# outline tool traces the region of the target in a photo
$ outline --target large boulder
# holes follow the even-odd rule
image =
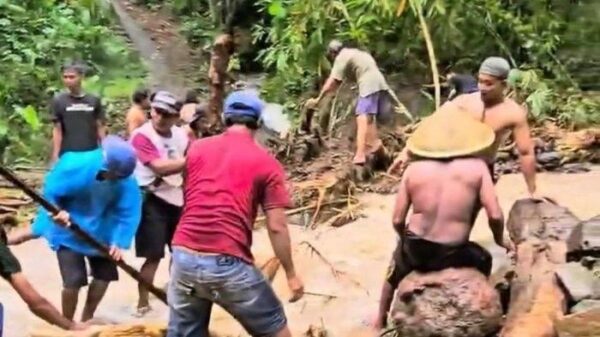
[[[500,329],[502,321],[502,309],[498,293],[483,274],[474,269],[466,268],[451,268],[436,272],[427,273],[411,272],[399,285],[392,314],[393,319],[401,336],[422,337],[481,337],[491,335]]]

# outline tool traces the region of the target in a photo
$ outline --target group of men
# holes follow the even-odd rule
[[[477,244],[469,241],[469,235],[482,206],[486,211],[495,242],[509,251],[513,249],[513,244],[504,234],[504,219],[494,188],[497,178],[494,171],[496,153],[512,132],[529,196],[536,197],[536,165],[534,147],[528,126],[526,109],[506,96],[507,80],[511,66],[504,58],[490,56],[481,64],[477,80],[469,75],[451,73],[447,80],[453,89],[447,102],[419,126],[403,151],[388,169],[390,173],[404,169],[397,196],[393,217],[393,225],[400,237],[382,289],[379,310],[372,325],[378,329],[385,326],[395,290],[403,278],[413,270],[430,271],[451,267],[472,267],[489,276],[492,265],[491,255]],[[339,41],[333,40],[328,47],[328,57],[333,63],[332,70],[318,97],[309,99],[306,104],[308,108],[315,108],[326,94],[334,91],[344,81],[353,81],[358,85],[356,150],[353,163],[363,165],[369,155],[379,150],[382,145],[377,134],[376,116],[384,113],[389,87],[371,55],[359,49],[346,47]],[[407,221],[408,212],[412,206],[412,213]]]
[[[161,91],[150,94],[142,89],[133,94],[134,105],[126,115],[128,140],[105,132],[105,116],[98,98],[82,91],[81,84],[83,70],[78,64],[69,64],[61,70],[67,91],[54,97],[51,105],[54,124],[53,137],[52,166],[44,181],[43,196],[63,210],[54,216],[41,209],[29,228],[12,232],[0,245],[1,275],[11,283],[38,316],[65,329],[83,329],[92,318],[110,283],[119,279],[115,261],[122,260],[122,252],[135,242],[136,255],[145,259],[139,273],[151,284],[167,245],[172,252],[168,293],[170,311],[168,336],[206,336],[213,302],[231,312],[252,335],[290,336],[282,304],[254,263],[251,251],[253,224],[260,206],[267,217],[267,227],[274,251],[286,273],[293,301],[303,296],[303,284],[294,267],[284,209],[291,205],[282,165],[254,140],[264,103],[255,91],[245,90],[232,92],[225,101],[222,116],[227,130],[220,135],[198,139],[201,135],[194,124],[205,108],[190,94],[183,103],[169,92]],[[22,274],[20,264],[6,246],[44,237],[56,255],[63,284],[62,297],[62,314],[36,291]],[[111,250],[105,256],[70,231],[71,220]],[[135,315],[141,316],[151,310],[148,292],[141,283]],[[80,289],[88,284],[87,262],[91,277],[80,323],[74,321]]]
[[[40,211],[30,228],[9,234],[7,244],[17,244],[39,237],[45,238],[56,253],[63,283],[62,315],[27,283],[16,260],[5,244],[0,244],[2,276],[10,281],[36,314],[49,322],[67,329],[82,329],[86,325],[74,322],[79,290],[88,284],[87,259],[92,277],[81,319],[84,323],[92,318],[110,283],[119,279],[114,261],[122,260],[122,252],[134,242],[137,256],[145,259],[140,271],[145,280],[152,283],[166,246],[171,250],[170,282],[168,287],[169,319],[168,336],[207,336],[212,305],[216,303],[234,316],[252,336],[291,336],[281,302],[254,263],[251,251],[253,224],[260,206],[265,214],[271,245],[286,274],[293,302],[303,296],[303,284],[294,267],[285,211],[291,204],[281,164],[254,140],[264,103],[252,90],[233,91],[223,103],[222,117],[226,130],[220,135],[203,138],[197,123],[206,108],[190,92],[184,104],[169,92],[137,90],[133,96],[134,105],[127,115],[127,140],[105,133],[104,113],[99,99],[81,90],[82,69],[75,64],[63,67],[63,79],[68,91],[53,98],[53,165],[45,180],[44,195],[64,211],[54,215]],[[503,234],[504,220],[494,189],[493,165],[497,149],[512,130],[521,159],[521,166],[530,194],[535,194],[535,160],[525,109],[503,95],[510,66],[506,60],[492,56],[482,63],[478,76],[478,90],[458,95],[422,123],[390,170],[406,167],[400,184],[392,222],[400,238],[382,290],[379,310],[373,326],[381,329],[385,324],[395,288],[411,270],[436,270],[453,266],[474,267],[489,276],[492,257],[479,245],[469,242],[469,234],[481,206],[486,210],[495,242],[510,251],[513,245]],[[344,80],[357,80],[360,95],[357,106],[357,144],[353,164],[364,164],[368,155],[381,148],[374,119],[380,112],[390,89],[371,55],[335,41],[328,46],[333,69],[319,96],[306,104],[313,107]],[[69,231],[71,220],[111,249],[106,257]],[[136,315],[141,316],[151,310],[148,291],[140,284]],[[410,221],[406,219],[412,205]]]

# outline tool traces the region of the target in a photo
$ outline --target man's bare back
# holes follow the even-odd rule
[[[464,158],[447,161],[429,160],[415,161],[408,167],[404,175],[403,180],[406,196],[414,208],[407,225],[409,230],[420,237],[433,242],[455,245],[463,244],[468,241],[473,222],[473,210],[479,203],[483,204],[493,217],[501,217],[502,213],[495,194],[491,176],[485,162],[478,158]]]

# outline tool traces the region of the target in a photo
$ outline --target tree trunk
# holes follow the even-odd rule
[[[524,199],[516,202],[510,211],[507,227],[511,238],[517,246],[517,258],[514,277],[511,283],[510,302],[505,324],[500,337],[557,337],[555,322],[563,317],[567,309],[566,296],[559,285],[556,273],[557,266],[566,262],[567,246],[567,239],[580,221],[568,209],[546,201],[537,201],[529,199]]]

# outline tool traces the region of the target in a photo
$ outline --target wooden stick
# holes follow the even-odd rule
[[[22,190],[32,199],[54,215],[60,212],[60,209],[55,205],[51,203],[36,191],[27,185],[16,176],[13,172],[1,165],[0,166],[0,175],[4,176],[9,181]],[[145,280],[136,269],[126,263],[122,260],[117,261],[113,260],[114,263],[146,288],[164,303],[167,304],[167,297],[165,292]],[[71,220],[71,226],[65,227],[81,239],[93,247],[106,256],[110,256],[110,248],[98,241],[82,229],[78,224]]]
[[[338,296],[327,294],[319,293],[315,292],[305,291],[304,294],[307,295],[311,296],[324,297],[330,300],[338,298]]]

